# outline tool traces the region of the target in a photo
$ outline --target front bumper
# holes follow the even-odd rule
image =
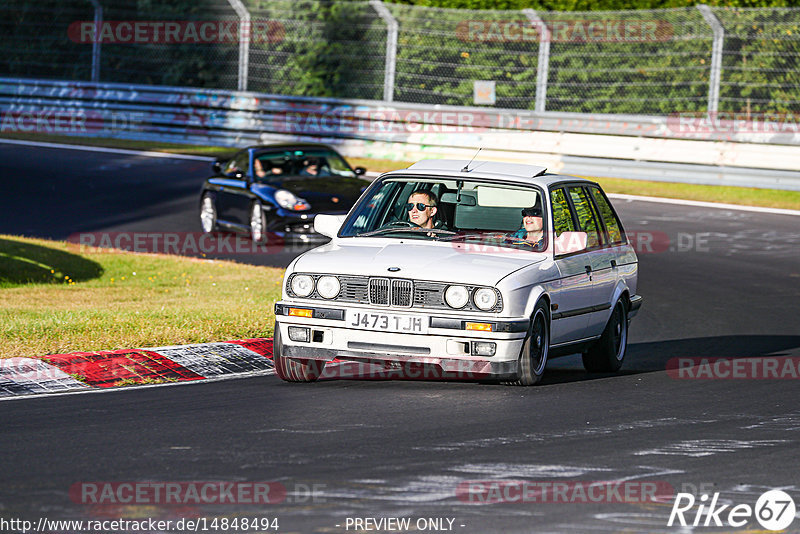
[[[403,310],[427,321],[425,334],[379,331],[349,327],[345,319],[347,308],[278,302],[275,306],[276,328],[280,330],[283,356],[299,360],[344,361],[377,365],[389,370],[402,371],[413,378],[432,378],[473,380],[514,378],[517,374],[518,361],[529,325],[528,319],[512,320],[482,319],[415,310]],[[289,326],[309,328],[308,341],[292,341],[289,335]],[[495,351],[493,356],[475,355],[474,343],[494,343]],[[484,322],[492,325],[492,332],[466,330],[466,323]],[[395,313],[401,310],[378,309],[371,307],[352,307],[360,312]],[[312,310],[312,317],[288,316],[289,309]]]

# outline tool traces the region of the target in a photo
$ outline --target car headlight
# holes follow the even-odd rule
[[[299,297],[307,297],[314,291],[314,282],[312,277],[308,275],[295,275],[291,282],[291,290]]]
[[[321,276],[317,282],[317,290],[320,296],[327,299],[331,299],[336,297],[339,294],[341,287],[339,280],[333,276]]]
[[[453,308],[459,309],[464,307],[467,303],[469,299],[469,293],[466,287],[458,285],[452,285],[447,287],[444,295],[446,303]]]
[[[279,190],[274,193],[275,202],[276,201],[280,207],[294,211],[305,210],[311,206],[304,200],[295,196],[294,194],[286,190]]]
[[[476,290],[473,296],[474,304],[481,310],[487,311],[493,308],[497,302],[497,294],[493,289],[487,288],[481,288]]]

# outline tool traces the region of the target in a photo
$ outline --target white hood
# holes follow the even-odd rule
[[[546,259],[544,254],[486,245],[377,238],[350,238],[340,239],[305,253],[298,258],[293,267],[294,272],[341,274],[372,276],[382,276],[481,285],[495,285],[508,274]],[[401,268],[396,272],[390,272],[388,268]]]

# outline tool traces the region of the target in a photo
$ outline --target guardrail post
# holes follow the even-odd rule
[[[376,12],[387,25],[387,35],[383,100],[389,102],[393,101],[396,67],[397,46],[399,26],[395,18],[381,0],[370,0],[370,4]]]
[[[249,58],[249,53],[251,29],[251,18],[249,13],[241,0],[227,0],[239,17],[240,21],[239,36],[238,82],[238,91],[246,91],[248,84]]]
[[[94,24],[93,43],[92,54],[91,77],[91,82],[99,82],[100,72],[101,46],[100,37],[100,33],[103,17],[102,7],[98,0],[90,0],[94,8]]]
[[[522,11],[529,21],[539,26],[540,30],[539,49],[538,53],[535,107],[535,112],[544,112],[546,107],[546,97],[549,67],[550,45],[550,30],[544,22],[533,9],[524,9]]]
[[[695,5],[713,31],[713,38],[711,68],[709,84],[708,107],[708,115],[717,114],[719,104],[722,62],[723,45],[724,41],[724,28],[717,17],[713,13],[708,5],[702,4]]]

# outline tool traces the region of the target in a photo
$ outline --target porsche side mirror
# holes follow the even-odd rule
[[[216,159],[211,165],[212,169],[213,172],[217,174],[221,173],[222,169],[222,162],[220,159]]]
[[[354,169],[354,171],[357,176],[361,176],[366,174],[366,168],[359,166]]]

